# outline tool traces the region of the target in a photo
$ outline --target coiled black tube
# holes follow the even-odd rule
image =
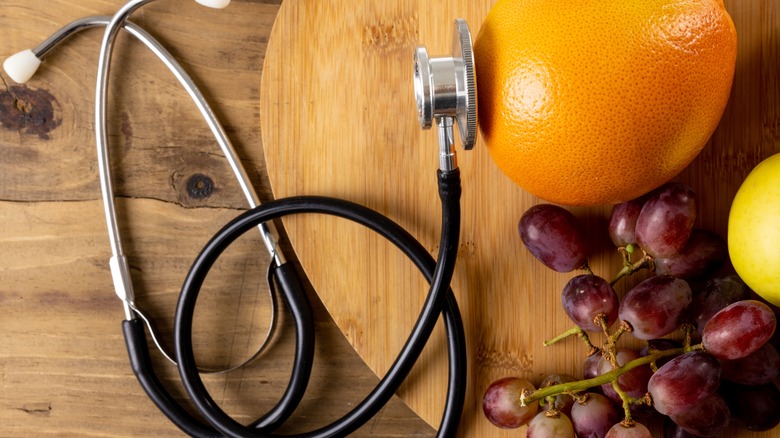
[[[453,273],[458,249],[460,222],[460,174],[456,171],[438,173],[439,191],[442,202],[442,234],[437,264],[419,242],[396,223],[376,212],[351,202],[323,197],[296,197],[273,201],[242,214],[223,228],[206,246],[194,262],[183,286],[176,312],[174,335],[180,374],[188,395],[201,413],[216,430],[212,431],[190,417],[181,424],[180,406],[171,407],[169,402],[157,405],[186,432],[194,436],[214,436],[215,431],[230,437],[265,437],[292,412],[298,402],[290,403],[283,409],[276,409],[280,414],[271,421],[260,421],[246,427],[238,423],[221,410],[208,393],[198,373],[192,349],[192,321],[198,294],[208,272],[221,253],[241,235],[261,223],[291,214],[311,213],[328,214],[348,219],[370,228],[389,240],[407,255],[430,282],[431,286],[420,316],[399,355],[378,385],[357,407],[333,423],[317,430],[294,436],[301,437],[341,437],[355,431],[382,409],[404,381],[426,344],[441,313],[444,318],[448,341],[449,365],[449,389],[438,435],[446,437],[454,435],[460,420],[465,399],[466,367],[465,335],[456,301],[449,286]],[[313,346],[314,336],[300,336],[298,348],[306,350]],[[139,366],[135,368],[152,372],[150,367]],[[162,386],[150,385],[151,390],[158,391]],[[157,404],[158,398],[166,402],[166,397],[151,397]],[[304,394],[290,395],[292,400]]]

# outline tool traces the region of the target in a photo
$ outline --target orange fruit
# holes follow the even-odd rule
[[[728,100],[735,69],[737,39],[734,25],[721,0],[499,0],[492,8],[475,39],[474,52],[478,89],[480,127],[491,156],[501,170],[521,187],[545,200],[566,205],[592,205],[613,204],[638,197],[676,176],[697,156],[716,128]]]

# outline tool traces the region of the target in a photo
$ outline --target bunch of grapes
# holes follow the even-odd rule
[[[562,290],[562,306],[575,327],[545,343],[549,345],[576,334],[587,345],[582,380],[565,375],[552,374],[537,386],[522,377],[507,377],[491,383],[483,397],[483,410],[487,418],[498,427],[513,428],[528,424],[527,437],[650,437],[649,428],[633,419],[662,415],[666,437],[715,437],[724,432],[732,421],[752,430],[769,430],[780,424],[780,391],[776,384],[780,371],[775,311],[754,295],[736,275],[715,276],[728,259],[727,245],[718,234],[694,227],[697,211],[696,195],[689,186],[670,182],[643,197],[614,206],[607,230],[623,261],[623,267],[610,282],[592,272],[587,263],[589,252],[583,226],[569,210],[546,203],[532,207],[520,219],[519,230],[523,243],[534,256],[551,269],[566,273],[580,268],[584,273],[573,277]],[[623,277],[643,269],[651,274],[619,298],[613,287]],[[640,352],[619,345],[618,340],[626,334],[644,342]],[[590,340],[587,333],[603,333],[606,341],[598,348]]]

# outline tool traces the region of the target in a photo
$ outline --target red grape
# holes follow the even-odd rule
[[[645,201],[644,197],[614,205],[612,209],[610,220],[608,226],[608,232],[613,243],[618,247],[623,247],[637,243],[636,234],[636,223],[640,212]]]
[[[642,197],[613,206],[608,228],[611,241],[621,249],[624,266],[616,278],[650,266],[654,274],[629,290],[621,301],[609,281],[589,270],[589,238],[578,218],[565,208],[550,204],[539,204],[525,211],[517,226],[522,241],[531,254],[549,268],[562,273],[581,268],[589,273],[572,277],[560,292],[563,309],[576,326],[564,334],[583,336],[593,352],[583,363],[583,379],[592,379],[642,357],[673,349],[653,363],[639,365],[606,383],[574,396],[569,391],[576,378],[563,374],[548,374],[539,387],[570,387],[526,406],[520,406],[521,393],[535,389],[528,380],[514,377],[497,380],[485,391],[482,408],[488,420],[500,428],[515,428],[526,424],[528,438],[565,437],[651,438],[649,428],[628,419],[620,423],[623,402],[634,420],[665,414],[664,437],[675,438],[721,436],[729,427],[729,422],[741,423],[752,430],[767,430],[780,425],[780,334],[775,334],[777,314],[764,302],[748,298],[753,294],[737,275],[710,278],[729,260],[725,239],[711,231],[693,228],[697,212],[697,196],[690,187],[679,183],[668,183]],[[618,334],[626,330],[645,343],[641,352],[617,346]],[[604,344],[595,349],[582,332],[601,333],[607,331]],[[695,323],[696,332],[686,331],[673,340],[664,338],[682,326],[686,328]],[[633,248],[643,249],[645,254],[637,262]],[[622,319],[619,332],[605,330]]]
[[[560,272],[568,272],[583,266],[589,254],[588,246],[583,227],[576,217],[569,211],[561,207],[549,204],[541,204],[529,208],[521,217],[518,228],[521,239],[525,245],[534,256],[551,269]]]
[[[599,352],[592,354],[586,358],[583,364],[583,379],[589,379],[597,376],[600,374],[599,367],[602,360],[602,356],[599,350]]]
[[[601,394],[595,393],[587,393],[584,402],[577,402],[572,406],[571,415],[571,420],[578,438],[602,438],[611,427],[621,419],[620,418],[611,400]]]
[[[710,279],[703,285],[702,289],[694,294],[693,301],[689,308],[688,319],[696,324],[698,333],[701,334],[707,321],[716,313],[732,303],[742,300],[747,299],[749,295],[749,290],[743,281],[738,277],[734,275]]]
[[[619,318],[631,325],[634,337],[644,340],[659,338],[671,333],[678,327],[681,318],[692,299],[691,289],[686,281],[672,276],[664,275],[650,277],[637,285],[628,292],[620,304],[619,309]]]
[[[530,421],[527,431],[526,438],[575,438],[573,426],[570,419],[565,415],[560,413],[553,416],[548,416],[546,411],[541,411]]]
[[[652,438],[652,437],[648,428],[640,423],[634,423],[632,427],[623,426],[620,422],[610,428],[604,438]]]
[[[636,228],[636,236],[640,247],[653,257],[668,257],[683,249],[690,236],[696,216],[696,195],[690,187],[679,183],[667,183],[654,191],[644,205],[637,219]]]
[[[648,365],[641,365],[619,376],[617,381],[622,390],[626,392],[629,396],[636,398],[641,398],[647,393],[649,380],[653,374],[651,367]],[[616,351],[616,359],[619,366],[623,366],[627,363],[640,357],[639,353],[633,350],[625,348],[618,348]],[[622,403],[621,399],[610,383],[600,386],[605,395],[617,403]],[[599,367],[600,375],[608,372],[613,369],[612,365],[606,360],[602,358]]]
[[[664,274],[673,275],[685,279],[693,279],[702,278],[715,272],[724,264],[728,257],[728,251],[726,242],[722,237],[712,231],[694,228],[687,243],[680,251],[665,257],[655,257],[654,262],[654,267],[656,274]]]
[[[724,381],[719,391],[724,397],[730,410],[732,420],[753,431],[769,431],[780,424],[780,389],[772,383],[755,386],[742,385]]]
[[[538,410],[538,402],[531,403],[527,406],[520,406],[520,397],[523,390],[535,391],[535,387],[525,379],[514,377],[507,377],[493,382],[486,391],[483,397],[483,411],[486,417],[495,425],[501,428],[516,428],[528,423]]]
[[[648,392],[652,395],[653,405],[658,412],[667,415],[678,415],[700,403],[716,391],[720,382],[720,364],[714,356],[701,351],[694,351],[676,357],[658,369],[648,381]]]
[[[619,303],[617,295],[611,285],[601,277],[591,274],[584,274],[572,278],[564,287],[562,293],[562,305],[569,318],[580,328],[589,332],[601,332],[602,328],[594,322],[595,318],[601,314],[605,315],[608,326],[617,320]]]
[[[572,406],[575,403],[573,398],[570,394],[561,393],[554,397],[553,406],[554,409],[568,416],[571,412]],[[577,381],[576,377],[566,374],[550,374],[540,383],[539,388],[543,388],[562,383],[569,383]]]
[[[749,385],[759,385],[772,382],[780,373],[780,355],[776,349],[770,343],[766,343],[754,352],[742,358],[733,360],[721,359],[722,373],[722,378],[726,379],[733,382]]]
[[[720,435],[729,425],[730,411],[724,399],[716,393],[714,393],[681,414],[671,416],[672,420],[682,428],[693,435],[703,437],[715,437]]]
[[[748,355],[755,351],[770,339],[775,331],[776,323],[774,312],[764,303],[754,300],[743,300],[732,304],[719,311],[706,323],[702,335],[702,344],[707,351],[721,359],[738,359]]]

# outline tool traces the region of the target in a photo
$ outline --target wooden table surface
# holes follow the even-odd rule
[[[182,436],[145,396],[130,369],[121,333],[122,305],[115,296],[108,267],[109,249],[98,182],[93,130],[94,78],[101,32],[93,29],[71,39],[48,58],[37,77],[24,86],[0,73],[0,335],[0,437],[91,436],[111,437]],[[217,146],[193,105],[169,73],[148,51],[125,36],[119,39],[112,77],[109,126],[119,212],[139,304],[156,320],[164,339],[170,341],[172,318],[182,279],[198,251],[218,228],[246,208],[243,198]],[[281,0],[234,0],[225,11],[213,11],[186,0],[169,0],[148,5],[133,17],[176,55],[213,104],[261,196],[272,198],[261,141],[261,76],[266,50]],[[780,9],[776,0],[731,1],[737,27],[742,33],[734,96],[716,136],[722,144],[743,142],[749,148],[726,158],[708,148],[685,180],[712,194],[726,187],[732,197],[736,182],[762,157],[779,150],[778,121],[780,58],[778,32]],[[270,318],[270,302],[264,281],[268,257],[257,236],[247,236],[220,261],[219,272],[209,278],[196,315],[196,355],[208,366],[233,364],[250,354],[261,339]],[[301,407],[280,433],[306,431],[325,424],[350,410],[379,380],[364,364],[313,293],[318,340],[313,382]],[[293,344],[289,319],[283,314],[272,347],[260,360],[237,372],[205,377],[214,399],[240,421],[249,422],[275,404],[288,381]],[[63,24],[83,16],[112,14],[124,0],[0,0],[0,58],[36,45]],[[396,398],[379,416],[360,430],[357,436],[431,436],[434,430]],[[153,353],[158,371],[180,400],[185,400],[175,368]],[[716,185],[704,184],[712,169],[726,170]],[[499,368],[506,362],[503,350],[489,350]],[[472,399],[466,413],[473,422],[479,406]],[[725,220],[711,219],[707,225],[724,232]],[[706,204],[707,218],[723,207]],[[744,436],[779,436],[776,432]]]
[[[97,175],[93,129],[94,82],[101,31],[91,29],[74,37],[49,56],[37,76],[26,85],[17,85],[3,73],[0,88],[0,322],[0,437],[80,436],[129,437],[182,435],[145,396],[129,366],[121,332],[122,306],[114,294],[108,267],[109,249]],[[119,212],[139,303],[156,319],[165,339],[169,339],[178,291],[188,267],[202,245],[222,225],[245,208],[244,200],[208,128],[176,81],[147,50],[123,35],[118,41],[112,79],[109,127]],[[281,0],[234,0],[228,9],[213,11],[188,0],[158,2],[144,8],[133,17],[176,55],[215,107],[263,199],[271,197],[265,172],[259,125],[260,79],[266,45]],[[208,365],[221,366],[251,353],[266,330],[271,308],[264,279],[269,256],[254,236],[226,256],[214,281],[204,297],[195,323],[208,329],[196,334],[199,357],[209,357]],[[378,380],[359,358],[320,304],[316,302],[318,344],[312,384],[300,409],[280,432],[300,432],[324,425],[353,408]],[[289,377],[293,340],[289,321],[281,314],[279,332],[268,354],[241,371],[205,377],[215,400],[239,420],[246,422],[265,412],[280,397]],[[0,0],[0,58],[36,45],[62,25],[83,16],[112,14],[123,2],[118,0]],[[358,436],[431,436],[432,429],[396,399],[382,413],[359,431]],[[153,357],[164,381],[184,400],[175,369],[155,353]]]

